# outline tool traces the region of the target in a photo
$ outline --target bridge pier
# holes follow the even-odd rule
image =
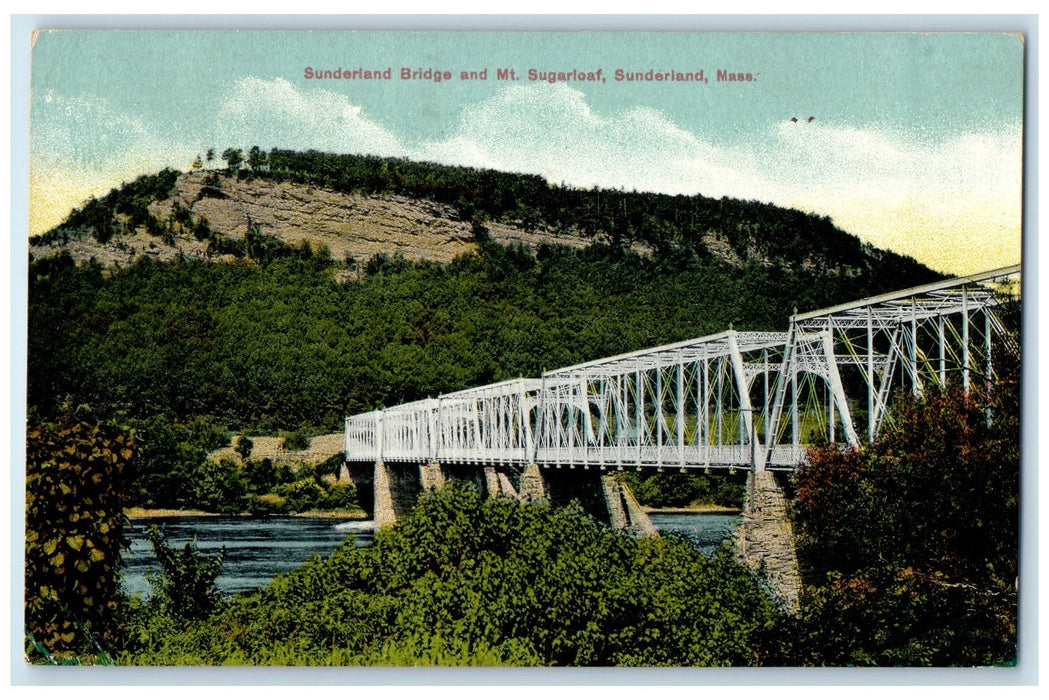
[[[539,467],[535,464],[529,464],[524,469],[520,477],[519,492],[521,499],[527,501],[541,500],[547,498],[547,492],[545,480]]]
[[[374,469],[374,509],[373,520],[376,526],[380,528],[392,525],[406,518],[417,503],[423,488],[420,468],[413,465],[389,464],[376,461]]]
[[[447,481],[447,477],[442,467],[442,465],[436,462],[419,465],[421,487],[423,491],[427,491],[439,489],[445,485]]]
[[[656,536],[658,532],[627,486],[613,474],[589,470],[548,470],[544,474],[549,500],[556,505],[566,505],[573,500],[578,501],[584,510],[597,520],[618,529],[645,536]]]
[[[558,505],[565,505],[574,499],[594,518],[615,528],[646,536],[656,536],[658,532],[628,487],[613,474],[586,470],[545,470],[532,463],[524,468],[442,464],[434,462],[416,465],[377,461],[372,465],[357,462],[345,463],[346,474],[356,487],[360,504],[379,528],[390,526],[405,519],[416,505],[423,492],[440,488],[449,483],[470,484],[489,498],[510,498],[525,502],[548,500]]]
[[[801,577],[795,547],[793,530],[789,519],[787,499],[773,472],[762,469],[751,472],[748,478],[743,518],[736,535],[736,550],[738,559],[745,565],[761,575],[786,612],[796,615],[800,610]]]

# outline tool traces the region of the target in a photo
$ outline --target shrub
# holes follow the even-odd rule
[[[401,525],[376,533],[372,547],[360,549],[349,541],[324,561],[318,557],[294,572],[277,577],[264,591],[240,597],[195,628],[163,633],[151,652],[122,657],[128,663],[284,664],[595,665],[706,665],[757,664],[765,659],[761,644],[780,617],[775,604],[761,592],[753,578],[725,549],[708,559],[685,541],[672,538],[636,539],[600,526],[577,506],[554,508],[545,503],[524,504],[508,499],[482,499],[474,489],[453,486],[424,495],[414,514]]]
[[[900,400],[893,423],[874,444],[843,453],[833,446],[811,451],[809,465],[798,473],[795,509],[798,531],[799,557],[807,568],[809,583],[801,626],[791,636],[797,640],[797,663],[889,665],[980,665],[1012,663],[1016,655],[1019,464],[1018,410],[1015,387],[1001,386],[993,404],[995,422],[988,426],[985,399],[956,390]]]
[[[284,449],[290,451],[300,451],[308,449],[310,445],[311,439],[309,432],[304,429],[299,429],[294,431],[282,434],[282,444]]]
[[[253,442],[247,436],[239,436],[236,440],[234,448],[238,455],[244,460],[249,459],[253,448]]]
[[[152,524],[146,530],[146,537],[151,543],[160,568],[160,572],[150,572],[147,577],[153,589],[151,601],[162,613],[184,620],[198,620],[207,617],[216,607],[222,599],[216,584],[224,556],[224,547],[218,555],[210,557],[199,554],[194,541],[189,540],[180,551],[170,546],[157,526]]]
[[[113,622],[120,604],[119,573],[125,540],[123,535],[127,522],[122,509],[129,503],[130,467],[135,450],[135,438],[113,426],[95,424],[68,412],[55,423],[30,427],[27,434],[25,590],[26,632],[50,651],[77,653],[97,651],[99,642],[112,643],[118,634]]]

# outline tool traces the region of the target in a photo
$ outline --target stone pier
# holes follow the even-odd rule
[[[737,532],[736,541],[737,556],[741,562],[762,575],[769,588],[779,600],[784,610],[790,614],[797,614],[800,609],[801,580],[794,542],[793,530],[789,520],[787,499],[772,472],[758,470],[751,473],[748,479],[746,497],[742,521]]]
[[[424,491],[436,489],[450,483],[471,484],[488,498],[510,498],[526,502],[548,500],[557,505],[564,505],[576,499],[592,517],[618,529],[645,536],[656,536],[658,532],[627,486],[615,474],[593,470],[563,469],[542,469],[534,464],[523,467],[457,465],[430,463],[419,465],[380,462],[373,465],[347,464],[347,472],[357,488],[361,504],[379,527],[391,526],[407,517]]]

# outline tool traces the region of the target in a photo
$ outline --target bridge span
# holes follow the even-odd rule
[[[920,394],[929,387],[955,384],[967,390],[977,384],[990,388],[995,378],[995,353],[1015,340],[1002,324],[1002,306],[1019,298],[1019,265],[903,290],[790,317],[786,332],[725,331],[717,334],[584,363],[544,373],[542,377],[508,380],[346,418],[346,462],[468,465],[612,470],[635,469],[705,469],[792,470],[805,461],[808,446],[816,442],[857,445],[874,439],[891,420],[891,397],[900,390]]]
[[[741,469],[749,471],[743,516],[734,541],[737,558],[764,578],[785,611],[798,612],[801,582],[786,499],[775,473],[792,471],[806,461],[808,447],[816,442],[852,445],[874,441],[892,420],[892,397],[902,391],[920,395],[931,387],[994,388],[997,356],[1018,354],[1016,335],[1003,323],[1003,313],[1019,296],[1019,265],[890,293],[790,317],[785,333],[727,330],[722,333],[588,362],[544,373],[541,378],[520,378],[347,417],[345,431],[346,463],[363,505],[374,504],[371,515],[379,526],[395,523],[410,512],[422,492],[450,481],[470,482],[489,496],[564,503],[575,499],[597,519],[638,534],[656,534],[650,520],[616,472],[622,470],[678,470]]]

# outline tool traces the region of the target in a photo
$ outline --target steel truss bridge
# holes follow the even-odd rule
[[[995,380],[995,355],[1018,352],[1016,337],[1002,325],[1001,312],[1009,302],[1019,301],[1019,265],[900,291],[791,317],[786,332],[727,331],[709,336],[579,364],[545,373],[541,378],[524,378],[483,386],[348,417],[345,424],[347,462],[501,465],[611,469],[793,469],[805,460],[807,446],[819,441],[852,445],[874,440],[891,419],[892,396],[900,390],[919,395],[929,387],[991,388]]]

